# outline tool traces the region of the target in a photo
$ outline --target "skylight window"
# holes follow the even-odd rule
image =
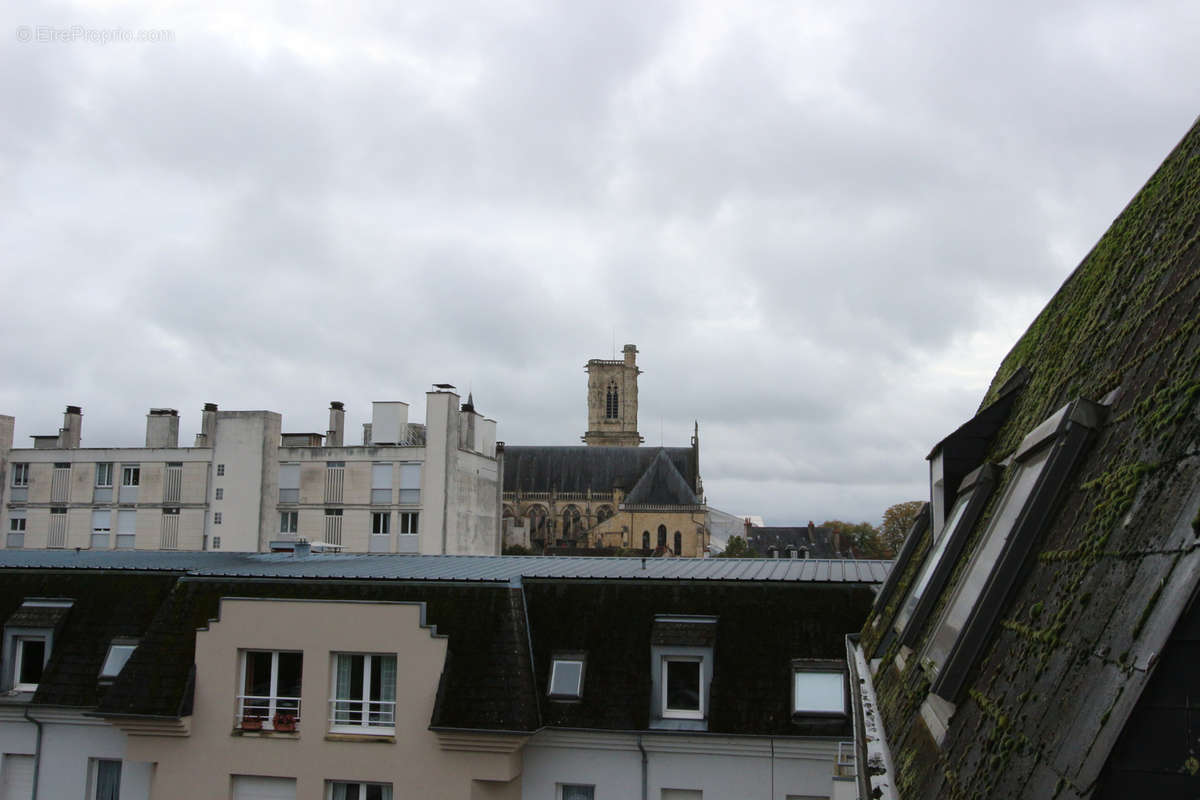
[[[114,640],[110,645],[98,679],[103,682],[110,682],[116,679],[137,646],[137,642],[132,640]]]
[[[573,700],[582,698],[582,691],[585,660],[582,655],[573,655],[569,656],[558,656],[553,659],[548,692],[548,696],[553,699]]]
[[[792,713],[799,714],[846,715],[846,679],[841,664],[836,662],[793,662]]]

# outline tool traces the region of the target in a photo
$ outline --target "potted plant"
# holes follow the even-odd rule
[[[276,713],[273,719],[273,729],[278,732],[294,732],[296,729],[296,718],[292,713],[281,711]]]
[[[242,717],[240,728],[243,730],[257,731],[262,729],[263,723],[263,718],[258,716],[251,716],[247,715]]]

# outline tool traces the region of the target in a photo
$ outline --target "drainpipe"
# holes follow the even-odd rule
[[[34,767],[32,779],[32,792],[31,796],[32,800],[37,800],[38,793],[40,766],[40,757],[42,749],[43,731],[43,723],[30,716],[30,708],[27,704],[24,709],[24,718],[35,725],[37,729],[34,759]]]
[[[637,737],[637,744],[641,754],[641,796],[642,800],[648,800],[648,756],[643,744],[643,737],[639,734]]]

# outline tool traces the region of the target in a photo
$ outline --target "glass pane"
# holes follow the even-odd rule
[[[277,697],[299,698],[301,690],[302,664],[302,653],[279,653],[278,660],[278,684]]]
[[[271,695],[271,687],[270,683],[272,654],[268,652],[253,652],[246,652],[246,670],[243,688],[243,695],[255,697],[267,697]]]
[[[579,696],[581,692],[580,680],[583,668],[582,662],[578,661],[556,660],[553,665],[552,674],[552,683],[549,694],[558,695]]]
[[[1017,518],[1028,500],[1053,447],[1047,446],[1019,467],[990,523],[950,604],[943,616],[926,652],[926,660],[931,662],[937,672],[944,665],[1003,550]]]
[[[576,785],[563,785],[561,794],[562,800],[593,800],[594,796],[594,786]]]
[[[796,671],[794,675],[794,710],[800,712],[824,712],[841,713],[845,712],[844,681],[841,672],[835,673]]]
[[[685,710],[700,711],[700,661],[687,661],[669,660],[667,664],[667,708],[675,710]]]
[[[122,761],[104,759],[97,761],[96,784],[96,800],[119,800],[119,795]]]
[[[101,677],[115,678],[120,672],[136,648],[136,645],[111,645],[106,659],[100,674]]]
[[[45,641],[38,639],[21,640],[20,647],[22,648],[20,674],[18,679],[18,683],[29,684],[38,684],[42,675],[45,656]]]
[[[916,580],[896,618],[895,627],[898,632],[903,631],[926,589],[934,571],[942,558],[955,529],[962,517],[973,493],[969,493],[958,499],[947,522],[934,546],[932,551],[923,564]]]

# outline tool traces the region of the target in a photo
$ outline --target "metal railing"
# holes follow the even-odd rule
[[[275,730],[276,715],[283,714],[291,716],[297,727],[300,720],[300,697],[264,696],[238,695],[236,699],[235,726],[244,729],[254,729]]]
[[[339,699],[331,699],[329,722],[331,729],[347,728],[366,729],[395,729],[395,701],[382,701]]]
[[[856,766],[855,742],[838,742],[837,760],[835,766],[835,776],[840,777],[855,777],[857,773]]]

